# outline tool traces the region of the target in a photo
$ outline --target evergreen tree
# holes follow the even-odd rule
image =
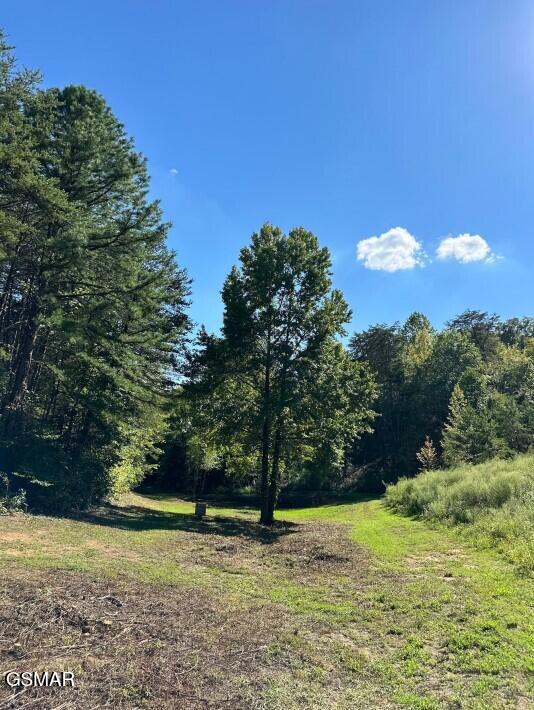
[[[232,269],[223,287],[224,317],[222,337],[217,339],[206,336],[196,367],[197,381],[205,384],[207,379],[213,386],[207,388],[212,401],[212,418],[220,423],[219,440],[225,448],[227,462],[256,460],[259,471],[262,524],[272,524],[283,475],[322,452],[333,466],[342,464],[344,450],[354,436],[369,427],[372,417],[370,406],[374,393],[373,383],[366,367],[350,360],[337,339],[350,315],[342,294],[331,287],[328,249],[320,248],[315,236],[300,227],[285,235],[276,227],[265,225],[252,238],[251,245],[241,250],[239,266]]]
[[[463,463],[478,463],[491,458],[508,456],[511,452],[503,436],[503,430],[498,427],[498,422],[494,415],[493,408],[481,408],[477,409],[468,403],[460,386],[458,384],[453,391],[449,411],[449,417],[444,427],[442,444],[444,462],[449,466],[453,466]]]
[[[450,400],[448,417],[444,426],[442,444],[444,462],[449,466],[456,465],[465,461],[467,456],[468,442],[467,433],[465,429],[465,415],[468,405],[464,394],[460,386],[456,384],[453,389]]]
[[[159,204],[148,199],[149,182],[145,162],[101,96],[81,86],[39,91],[33,75],[17,74],[9,49],[1,44],[0,81],[3,86],[0,143],[0,442],[5,464],[17,472],[49,475],[66,504],[84,505],[138,481],[158,456],[153,443],[161,439],[165,425],[165,400],[171,388],[171,370],[181,356],[183,335],[189,324],[184,310],[187,303],[188,279],[164,244],[169,225],[163,222]]]
[[[431,439],[427,436],[423,445],[416,455],[416,457],[420,464],[420,469],[424,471],[435,469],[438,463],[438,456]]]

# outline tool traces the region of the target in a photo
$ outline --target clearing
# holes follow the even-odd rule
[[[191,515],[193,504],[170,497],[132,495],[119,506],[109,506],[75,519],[17,515],[0,518],[0,670],[74,670],[76,688],[10,688],[0,679],[0,708],[50,709],[143,708],[351,709],[358,708],[529,708],[532,697],[533,643],[532,613],[534,585],[496,555],[466,546],[455,532],[398,516],[377,499],[278,512],[278,526],[268,531],[256,524],[257,512],[246,508],[209,506],[207,518],[199,522]]]

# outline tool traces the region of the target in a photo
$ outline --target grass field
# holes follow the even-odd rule
[[[388,505],[398,512],[454,527],[467,539],[478,547],[496,549],[509,561],[513,563],[518,572],[525,575],[534,575],[534,455],[526,454],[507,460],[496,459],[476,465],[465,465],[445,470],[432,470],[410,479],[402,479],[395,485],[388,487],[385,498]]]
[[[0,517],[0,670],[75,670],[76,689],[11,689],[0,683],[0,710],[11,708],[209,708],[296,709],[413,708],[528,708],[532,699],[533,640],[532,613],[534,585],[498,555],[470,547],[454,532],[392,513],[379,499],[279,512],[280,523],[270,531],[257,526],[257,512],[245,508],[211,507],[203,522],[192,517],[192,503],[170,498],[132,495],[119,506],[110,506],[77,519],[20,516]]]

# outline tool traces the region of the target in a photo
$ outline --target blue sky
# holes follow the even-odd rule
[[[217,0],[191,3],[168,0],[94,0],[87,2],[28,0],[3,4],[1,21],[23,65],[41,68],[47,85],[84,84],[101,91],[149,161],[154,196],[161,197],[166,217],[174,223],[169,241],[194,280],[192,318],[215,330],[221,319],[220,286],[250,234],[267,220],[287,229],[300,224],[313,231],[333,254],[335,285],[343,291],[354,312],[351,330],[376,322],[402,320],[414,310],[423,310],[437,326],[468,307],[512,315],[534,315],[534,5],[529,1],[333,0]]]

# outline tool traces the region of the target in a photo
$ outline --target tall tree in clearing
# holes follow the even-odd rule
[[[366,366],[351,360],[335,337],[344,333],[343,325],[350,319],[350,311],[341,293],[332,288],[330,276],[331,265],[328,250],[320,247],[315,236],[301,227],[286,235],[278,228],[267,224],[252,237],[251,244],[241,250],[239,266],[232,269],[223,286],[224,318],[221,339],[205,336],[199,359],[205,366],[196,365],[197,380],[216,382],[209,393],[214,404],[213,421],[220,422],[219,439],[222,445],[232,437],[232,445],[226,447],[228,460],[257,460],[261,498],[261,524],[272,525],[283,473],[290,475],[292,468],[319,457],[333,466],[341,464],[346,447],[358,433],[369,428],[373,416],[370,407],[375,394],[374,383]],[[214,369],[220,374],[213,379]]]
[[[2,228],[0,254],[0,449],[4,466],[18,473],[46,478],[49,471],[53,490],[69,500],[64,505],[84,506],[114,491],[136,483],[150,465],[155,440],[161,439],[171,368],[181,349],[181,337],[188,324],[185,309],[189,282],[165,244],[169,224],[164,223],[158,203],[148,200],[149,179],[144,158],[135,151],[131,140],[99,94],[83,87],[37,90],[34,75],[18,74],[8,47],[0,46],[0,73],[2,110],[0,140],[0,224]]]

